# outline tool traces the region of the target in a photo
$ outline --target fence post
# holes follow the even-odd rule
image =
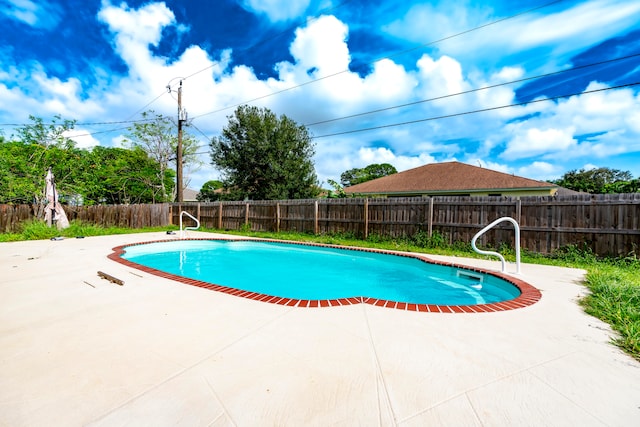
[[[249,205],[248,201],[245,205],[245,226],[248,225],[249,221]]]
[[[280,231],[280,203],[278,202],[276,202],[276,232],[279,233]]]
[[[429,200],[428,224],[428,236],[432,238],[433,230],[433,201],[434,197],[430,197]]]
[[[319,230],[318,217],[319,213],[318,202],[316,199],[314,202],[314,234],[319,234]]]
[[[197,211],[196,215],[198,222],[200,221],[201,209],[201,205],[199,202],[197,205]]]
[[[368,215],[369,199],[365,197],[364,206],[364,239],[366,240],[368,237],[368,223],[369,223],[368,219]]]
[[[521,199],[518,197],[516,200],[516,218],[515,218],[519,225],[521,222]]]
[[[223,204],[222,202],[218,202],[219,206],[218,215],[218,229],[222,229],[222,220],[223,208]]]

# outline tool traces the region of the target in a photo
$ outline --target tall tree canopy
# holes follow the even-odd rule
[[[72,166],[81,155],[81,150],[77,149],[74,142],[65,136],[65,132],[73,129],[75,121],[69,120],[64,120],[58,115],[52,118],[47,124],[41,117],[28,116],[32,123],[17,128],[16,132],[11,141],[1,141],[0,146],[0,199],[7,203],[34,203],[39,204],[45,201],[44,188],[44,178],[48,167],[55,167],[54,174],[59,178],[71,176],[74,172]]]
[[[141,148],[126,149],[113,147],[104,147],[96,146],[87,156],[87,160],[85,165],[84,194],[89,203],[121,204],[166,202],[170,200],[164,191],[167,186],[173,185],[174,171],[164,169],[164,174],[161,174],[162,169],[157,161],[153,159]]]
[[[34,144],[46,147],[52,146],[69,148],[76,144],[64,134],[73,129],[76,122],[75,120],[63,119],[60,115],[56,115],[51,119],[50,123],[45,123],[42,118],[31,115],[28,117],[33,123],[18,128],[15,137],[24,143],[29,144]]]
[[[151,110],[142,113],[143,120],[135,123],[129,129],[128,141],[131,148],[138,147],[145,151],[151,159],[155,160],[159,166],[157,179],[161,184],[161,195],[165,200],[173,199],[175,192],[174,184],[168,188],[163,178],[171,168],[175,169],[178,139],[176,126],[171,119]],[[200,163],[196,154],[198,147],[198,142],[189,132],[184,132],[182,141],[183,149],[183,167],[188,170],[199,168]],[[182,185],[187,186],[188,177]]]
[[[226,198],[239,199],[267,200],[311,198],[318,194],[317,178],[312,160],[314,149],[308,130],[304,126],[300,126],[284,115],[278,117],[268,109],[251,106],[239,106],[229,120],[220,137],[214,137],[210,143],[212,164],[222,172]]]
[[[350,186],[382,177],[397,173],[396,168],[390,164],[386,163],[381,164],[373,164],[369,165],[364,168],[354,168],[346,171],[341,174],[341,184],[344,186]]]
[[[222,195],[221,192],[215,192],[223,187],[223,182],[216,180],[209,180],[203,184],[201,189],[196,197],[198,201],[210,202],[220,200]]]
[[[72,141],[62,134],[73,126],[73,122],[65,120],[63,125],[47,124],[41,119],[32,117],[34,124],[25,125],[17,131],[17,140],[6,140],[0,137],[0,203],[45,205],[45,177],[47,170],[51,168],[55,178],[57,188],[62,202],[90,204],[105,203],[111,204],[161,202],[170,201],[164,194],[161,188],[172,185],[174,174],[170,169],[160,174],[160,164],[140,148],[128,149],[96,146],[92,150],[78,149]]]
[[[552,181],[554,184],[577,191],[580,191],[594,194],[617,193],[624,193],[637,192],[640,187],[640,183],[638,179],[633,179],[631,172],[603,167],[587,170],[583,169],[577,170],[572,170],[564,174],[560,179]]]

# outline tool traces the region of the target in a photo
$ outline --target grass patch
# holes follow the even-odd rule
[[[611,340],[621,348],[640,361],[640,263],[599,262],[594,265],[589,266],[585,285],[590,289],[591,293],[579,302],[587,313],[608,323],[619,335]]]
[[[5,242],[29,240],[46,240],[59,237],[71,238],[123,234],[139,233],[157,231],[163,231],[171,229],[176,229],[176,227],[158,227],[139,229],[132,229],[120,227],[103,227],[76,220],[71,221],[68,228],[61,230],[47,226],[46,222],[42,220],[33,220],[22,223],[19,233],[0,233],[0,242]]]

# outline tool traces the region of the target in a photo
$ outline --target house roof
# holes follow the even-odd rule
[[[199,193],[199,191],[187,187],[183,189],[183,200],[186,201],[195,201],[197,200],[197,196]]]
[[[472,192],[504,190],[529,190],[558,188],[553,184],[513,175],[458,162],[445,162],[429,164],[419,167],[345,188],[345,192],[350,193],[375,194],[386,194],[456,192]]]
[[[558,186],[557,190],[555,194],[557,196],[566,196],[583,195],[587,195],[591,193],[585,192],[572,190],[564,187]]]

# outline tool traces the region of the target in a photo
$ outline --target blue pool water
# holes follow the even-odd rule
[[[268,295],[305,300],[336,299],[354,297],[368,297],[405,303],[444,305],[469,305],[490,303],[513,299],[520,295],[519,289],[510,283],[495,276],[468,271],[456,267],[431,264],[414,258],[381,253],[283,243],[253,241],[197,240],[159,242],[126,247],[122,257],[132,262],[184,277],[229,287]]]

